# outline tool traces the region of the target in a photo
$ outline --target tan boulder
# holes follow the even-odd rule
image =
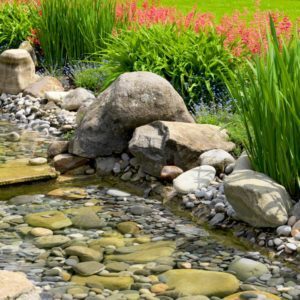
[[[24,94],[32,96],[38,98],[45,98],[45,93],[51,91],[64,91],[64,89],[62,85],[59,80],[53,77],[49,76],[46,76],[41,78],[37,81],[33,83],[26,87],[26,88],[23,92],[25,93]]]
[[[3,52],[0,56],[0,93],[17,94],[24,90],[27,86],[31,84],[37,80],[37,76],[35,74],[35,68],[34,64],[30,55],[26,50],[22,49],[11,49]]]
[[[136,128],[132,138],[129,143],[129,150],[134,155],[141,166],[144,172],[148,173],[154,176],[159,176],[163,166],[169,164],[177,166],[184,170],[187,170],[198,166],[198,161],[199,155],[206,151],[214,149],[222,149],[226,151],[232,151],[235,146],[229,139],[226,131],[217,126],[205,124],[196,124],[179,122],[157,121],[146,125]]]

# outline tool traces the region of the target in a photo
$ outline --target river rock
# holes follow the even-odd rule
[[[54,77],[48,76],[46,76],[41,78],[37,81],[33,83],[26,87],[26,89],[22,92],[26,95],[30,95],[36,98],[45,98],[45,93],[51,91],[64,91],[64,89],[62,85],[59,80]]]
[[[135,128],[156,120],[177,121],[194,123],[192,116],[188,112],[183,100],[168,81],[157,75],[149,72],[133,72],[123,74],[107,89],[102,93],[98,97],[89,108],[76,131],[74,139],[70,142],[69,152],[82,157],[93,158],[101,156],[108,156],[114,153],[120,153],[127,148],[130,139]]]
[[[8,202],[9,205],[19,205],[28,204],[41,199],[41,195],[18,195],[20,196],[16,196],[10,199]]]
[[[47,228],[53,230],[55,230],[67,227],[72,225],[72,221],[61,212],[57,211],[45,211],[43,212],[35,213],[26,215],[25,217],[25,221],[28,225],[36,227],[40,227]]]
[[[209,165],[215,168],[218,173],[224,173],[226,167],[230,164],[235,162],[235,160],[233,156],[224,150],[222,149],[215,149],[207,151],[200,155],[199,159],[200,165]]]
[[[40,237],[45,236],[53,235],[53,231],[49,229],[45,228],[35,227],[37,228],[32,228],[30,232],[30,234],[36,237]]]
[[[87,197],[87,193],[85,189],[81,188],[73,187],[68,187],[64,188],[59,188],[51,191],[46,195],[53,197],[60,197],[64,199],[71,200],[81,200]]]
[[[26,50],[22,49],[11,49],[5,51],[1,53],[0,58],[0,93],[17,94],[24,90],[28,86],[37,80],[37,76],[35,74],[35,67],[30,55]]]
[[[88,99],[93,99],[94,101],[95,97],[94,94],[83,88],[76,88],[68,93],[63,99],[62,108],[71,111],[77,111],[84,102],[90,100]]]
[[[48,153],[48,157],[52,158],[53,157],[60,154],[67,153],[68,149],[69,142],[67,141],[54,141],[49,145],[47,155]]]
[[[252,300],[258,299],[256,300],[262,299],[275,300],[279,300],[283,299],[277,296],[266,292],[260,291],[245,291],[243,292],[236,293],[234,294],[226,297],[222,300],[245,300],[247,299]]]
[[[96,160],[96,170],[98,175],[102,176],[111,174],[117,161],[118,160],[114,157],[98,157]]]
[[[300,220],[298,221],[292,226],[291,235],[294,237],[299,234],[300,234]]]
[[[45,92],[45,98],[49,101],[47,102],[52,102],[56,104],[57,105],[61,106],[63,99],[67,96],[69,92],[59,91],[47,91],[49,92]]]
[[[89,261],[87,262],[83,262],[79,263],[74,266],[73,265],[73,270],[78,274],[84,276],[89,276],[98,273],[106,267],[102,264],[94,261]]]
[[[27,279],[25,274],[20,272],[13,272],[1,270],[0,273],[0,299],[15,299],[22,295],[22,294],[26,294],[34,290],[34,285]]]
[[[53,164],[56,170],[63,174],[78,167],[82,166],[88,163],[89,161],[88,159],[80,157],[65,153],[66,154],[60,154],[56,155],[53,159]]]
[[[177,166],[185,170],[198,166],[198,159],[200,154],[206,151],[217,148],[223,149],[230,152],[235,146],[233,143],[228,141],[228,136],[224,130],[217,126],[204,124],[194,124],[179,122],[173,122],[157,121],[137,128],[136,129],[129,144],[129,150],[136,158],[143,171],[157,177],[159,176],[163,166],[169,164]]]
[[[248,278],[252,277],[256,277],[258,278],[263,275],[269,272],[268,268],[262,263],[250,259],[244,258],[239,258],[234,261],[229,265],[228,269],[230,272],[234,272],[237,277],[242,281],[246,281]]]
[[[234,171],[249,170],[253,170],[250,159],[249,158],[248,154],[244,151],[236,161],[234,168]]]
[[[161,171],[160,173],[160,177],[162,180],[171,181],[172,181],[181,174],[183,173],[183,170],[180,168],[176,166],[164,166]]]
[[[134,281],[131,277],[127,276],[109,277],[99,276],[95,275],[86,277],[76,275],[72,277],[71,282],[72,282],[79,285],[91,285],[96,284],[103,285],[104,288],[111,290],[129,290],[134,282]]]
[[[179,295],[186,296],[200,295],[209,296],[214,296],[223,297],[231,294],[237,291],[239,287],[239,282],[237,278],[231,274],[219,272],[215,272],[199,270],[187,270],[183,269],[175,270],[176,269],[165,272],[159,277],[163,281],[172,289],[179,293]]]
[[[34,244],[39,248],[50,248],[62,246],[64,244],[68,243],[70,240],[71,239],[67,237],[62,235],[50,235],[48,236],[42,236],[35,239]]]
[[[120,247],[124,247],[125,246],[125,242],[123,237],[103,237],[100,239],[96,239],[89,243],[89,246],[92,248],[98,247],[101,248],[101,247],[114,246],[118,248]]]
[[[104,227],[106,224],[106,222],[102,219],[100,219],[96,213],[90,210],[91,211],[84,211],[79,213],[74,217],[71,219],[74,227],[76,227],[82,229],[95,229]]]
[[[210,182],[214,179],[216,174],[216,170],[213,167],[209,166],[200,166],[187,171],[180,175],[173,181],[173,185],[177,192],[185,194],[195,192],[195,191],[208,186]]]
[[[47,159],[42,157],[35,157],[37,158],[33,158],[29,159],[28,164],[29,162],[29,165],[37,166],[39,165],[43,165],[47,163]]]
[[[103,257],[103,255],[102,251],[98,250],[96,250],[83,246],[71,246],[67,248],[66,247],[65,251],[67,255],[72,256],[78,256],[82,262],[91,261],[101,261]]]
[[[234,171],[231,175],[227,177],[224,183],[225,193],[227,199],[235,211],[238,218],[243,221],[255,227],[276,227],[285,224],[288,219],[288,213],[291,207],[291,199],[284,187],[280,185],[264,174],[250,170],[242,170],[240,171]]]
[[[128,222],[122,222],[117,225],[117,229],[123,234],[136,234],[140,232],[140,228],[137,223],[130,221],[126,221]]]

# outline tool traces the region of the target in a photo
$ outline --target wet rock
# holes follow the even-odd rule
[[[267,267],[263,264],[257,261],[245,258],[241,258],[236,260],[230,264],[228,270],[235,273],[236,275],[240,280],[245,281],[249,278],[252,277],[257,277],[257,278],[265,274],[269,273],[269,271]]]
[[[51,143],[48,148],[48,157],[52,158],[53,157],[57,155],[66,153],[68,151],[68,147],[69,143],[68,141],[55,141]]]
[[[291,200],[285,188],[277,183],[267,176],[261,173],[249,170],[243,170],[241,171],[234,171],[231,175],[227,177],[224,183],[225,193],[228,201],[232,206],[236,213],[238,218],[246,222],[255,227],[276,227],[285,224],[288,219],[288,213],[291,207]]]
[[[81,166],[82,166],[88,163],[89,161],[88,159],[76,156],[69,154],[58,154],[60,155],[56,155],[53,160],[53,164],[56,170],[60,172],[62,174]]]
[[[109,189],[107,192],[108,195],[115,197],[129,197],[130,195],[131,194],[115,189]]]
[[[21,137],[20,134],[19,134],[16,132],[9,132],[11,133],[4,134],[0,134],[0,138],[4,138],[7,141],[12,142],[16,142],[20,141]]]
[[[62,85],[59,80],[54,77],[48,76],[46,76],[41,78],[37,81],[33,83],[26,87],[26,89],[22,92],[26,95],[30,95],[36,98],[45,98],[45,93],[51,91],[64,91],[64,89]]]
[[[137,223],[130,221],[126,222],[118,223],[117,228],[121,233],[126,234],[134,234],[134,235],[140,232],[140,228]]]
[[[83,88],[76,88],[68,93],[64,98],[63,100],[62,107],[63,108],[70,111],[77,111],[80,107],[80,106],[84,104],[85,101],[89,101],[91,99],[95,99],[95,98],[94,94]]]
[[[85,277],[79,276],[73,276],[71,280],[73,283],[81,285],[98,284],[99,284],[105,287],[104,288],[112,290],[126,290],[130,289],[134,281],[131,277],[127,276],[111,277],[107,277],[94,275],[92,276]]]
[[[73,200],[81,200],[87,197],[87,193],[86,193],[85,189],[81,188],[72,187],[68,188],[61,188],[50,191],[47,195],[53,197],[60,197],[64,199]]]
[[[161,171],[160,176],[161,179],[164,180],[168,181],[172,181],[177,177],[183,173],[183,170],[180,168],[176,166],[164,166]]]
[[[45,236],[53,235],[53,231],[49,229],[45,228],[35,227],[37,228],[33,228],[30,230],[30,234],[36,237],[40,237]]]
[[[285,225],[281,225],[283,226],[279,226],[276,230],[276,231],[279,236],[290,236],[292,228],[290,227],[292,226]]]
[[[118,248],[120,247],[124,247],[125,246],[125,242],[123,238],[124,237],[102,237],[101,239],[93,240],[93,241],[89,243],[89,246],[93,248],[96,247],[101,247],[114,246]]]
[[[78,274],[84,276],[88,276],[93,275],[100,272],[100,271],[104,269],[105,266],[104,265],[94,261],[90,261],[86,262],[83,262],[79,263],[74,266],[73,265],[73,270]]]
[[[276,300],[280,300],[281,298],[275,295],[262,291],[244,291],[246,292],[242,292],[231,295],[224,298],[224,300],[236,300],[257,299],[263,299]]]
[[[116,161],[117,161],[115,157],[98,157],[96,160],[96,170],[99,176],[107,175],[110,175],[112,172],[114,168]]]
[[[123,74],[106,90],[99,96],[89,108],[83,118],[69,147],[69,152],[82,157],[92,158],[111,155],[114,153],[121,153],[127,147],[133,131],[137,127],[151,122],[157,120],[163,120],[189,122],[195,122],[188,112],[183,100],[171,85],[171,84],[161,77],[155,74],[147,72],[133,72]]]
[[[14,197],[9,200],[8,203],[10,205],[19,205],[28,204],[33,202],[38,201],[41,199],[41,195],[20,195],[15,197]]]
[[[83,246],[71,246],[65,249],[67,255],[72,256],[78,256],[82,262],[91,261],[101,261],[103,257],[103,253],[102,252],[98,250],[99,251]]]
[[[67,237],[62,235],[49,235],[47,236],[42,236],[35,239],[34,244],[39,248],[50,248],[62,246],[70,241],[70,238]]]
[[[22,49],[11,49],[5,51],[1,53],[0,58],[0,93],[17,94],[19,93],[32,83],[36,81],[37,77],[35,74],[35,67],[30,55],[26,50]]]
[[[35,158],[29,159],[29,162],[28,160],[29,165],[37,166],[39,165],[43,165],[47,163],[47,159],[42,157],[37,157]]]
[[[70,219],[65,216],[62,212],[54,211],[46,211],[42,212],[25,215],[25,221],[28,225],[36,227],[40,227],[47,228],[53,230],[55,230],[67,227],[72,225],[72,223]]]
[[[79,213],[74,217],[71,219],[74,227],[76,227],[82,229],[92,229],[101,228],[105,226],[106,224],[106,222],[102,219],[99,218],[95,212],[91,211],[84,211],[80,213]]]
[[[198,166],[198,161],[199,155],[205,151],[216,148],[224,149],[229,151],[233,149],[235,145],[228,141],[229,138],[225,131],[217,126],[204,124],[194,124],[178,122],[154,121],[156,122],[136,128],[129,144],[129,151],[136,157],[144,172],[154,176],[159,176],[163,166],[170,164],[175,165],[185,170]]]
[[[218,174],[219,173],[223,173],[228,165],[233,163],[236,161],[235,160],[232,155],[225,151],[226,150],[218,149],[215,149],[207,151],[200,155],[199,159],[200,163],[200,165],[209,165],[215,168]]]
[[[206,271],[200,270],[172,270],[168,271],[160,276],[160,279],[164,281],[171,289],[175,289],[180,295],[185,296],[201,295],[208,296],[216,296],[223,297],[233,293],[238,290],[239,286],[239,282],[236,277],[232,275],[227,273]]]
[[[216,172],[214,168],[210,166],[199,166],[201,167],[197,167],[185,172],[179,176],[173,181],[173,185],[177,192],[185,194],[190,193],[192,193],[204,187],[207,187],[211,181],[215,178]]]

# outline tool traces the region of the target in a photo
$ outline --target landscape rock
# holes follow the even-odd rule
[[[190,296],[197,295],[212,296],[223,297],[231,294],[237,291],[239,287],[239,282],[236,277],[232,275],[227,273],[207,271],[201,270],[187,270],[183,269],[175,270],[175,269],[166,272],[159,277],[172,289],[174,289],[182,296]]]
[[[197,167],[185,172],[180,175],[173,181],[173,185],[177,192],[185,194],[191,193],[195,192],[195,191],[208,186],[210,182],[214,179],[216,174],[216,170],[213,167],[209,166],[199,166],[201,167]]]
[[[106,224],[106,222],[102,219],[99,218],[96,213],[90,210],[91,211],[83,211],[79,213],[74,217],[71,219],[74,227],[76,227],[82,229],[95,229],[104,227]]]
[[[62,235],[49,235],[47,236],[42,236],[35,239],[34,244],[39,248],[50,248],[62,246],[70,241],[70,238],[67,237]]]
[[[126,221],[128,222],[122,222],[117,225],[117,228],[121,233],[126,234],[136,234],[140,232],[140,228],[137,223],[130,221]]]
[[[235,163],[234,170],[234,171],[249,170],[253,170],[248,154],[244,151],[236,161]]]
[[[291,207],[291,199],[284,187],[280,185],[264,174],[250,170],[243,170],[239,171],[234,171],[231,175],[227,177],[224,183],[225,193],[228,201],[232,206],[235,211],[238,218],[243,221],[255,227],[276,227],[285,224],[288,219],[288,214]]]
[[[53,231],[49,229],[40,227],[36,227],[31,229],[30,234],[36,237],[40,237],[45,236],[53,235]]]
[[[219,173],[223,173],[228,165],[235,162],[235,160],[233,156],[224,150],[220,149],[215,149],[207,151],[200,155],[199,159],[200,163],[200,165],[209,165],[215,168],[218,174]]]
[[[0,93],[17,94],[21,92],[28,86],[37,80],[37,76],[35,74],[35,68],[34,64],[30,55],[26,50],[22,49],[10,49],[5,51],[1,53],[0,58]]]
[[[25,221],[28,225],[36,227],[40,227],[47,228],[53,230],[55,230],[67,227],[72,225],[72,221],[61,212],[57,211],[45,211],[37,213],[29,214],[25,216]]]
[[[204,124],[194,124],[179,122],[174,122],[156,121],[156,122],[136,128],[129,144],[129,150],[137,159],[138,163],[142,166],[142,170],[147,173],[154,176],[159,176],[163,166],[170,164],[177,166],[184,170],[187,170],[192,168],[198,166],[198,159],[200,154],[206,151],[217,148],[223,149],[227,151],[231,151],[235,145],[227,140],[229,139],[226,131],[217,126]]]
[[[84,104],[85,101],[89,101],[89,99],[95,99],[95,98],[94,94],[83,88],[76,88],[68,93],[64,98],[63,100],[62,107],[63,108],[70,111],[77,111],[80,107],[80,106]]]
[[[74,139],[70,142],[69,152],[82,157],[92,158],[111,155],[114,153],[120,153],[127,148],[130,139],[135,128],[156,120],[177,121],[194,123],[192,116],[188,112],[183,100],[167,80],[155,74],[147,72],[133,72],[123,74],[107,89],[97,98],[89,108],[76,131]]]
[[[49,92],[45,92],[45,99],[49,100],[48,101],[48,102],[52,102],[59,106],[61,106],[64,99],[69,93],[69,90],[68,92],[62,91],[47,91]]]
[[[78,274],[84,276],[89,276],[98,273],[106,267],[104,265],[94,261],[89,261],[87,262],[83,262],[79,263],[74,266],[73,265],[73,270]]]
[[[252,277],[256,277],[258,278],[263,275],[269,273],[269,271],[267,267],[263,264],[257,261],[245,258],[239,258],[241,259],[237,259],[230,264],[228,268],[228,271],[233,272],[241,281],[245,281],[249,278]]]
[[[54,141],[49,145],[47,154],[49,155],[47,156],[51,158],[57,155],[67,153],[68,149],[69,143],[68,141]]]
[[[41,78],[37,81],[33,83],[26,87],[23,92],[25,95],[29,95],[34,97],[37,98],[45,98],[45,93],[51,91],[64,91],[64,89],[62,85],[59,80],[54,77],[48,76],[46,76]]]
[[[82,166],[88,163],[89,161],[89,159],[84,158],[72,155],[73,154],[64,153],[66,154],[60,154],[56,155],[53,159],[53,165],[57,171],[58,171],[62,174],[63,174],[78,167]]]
[[[34,289],[34,285],[27,279],[25,274],[20,272],[13,272],[2,270],[0,270],[0,299],[2,300],[11,299],[15,299],[22,295],[22,294],[26,294],[30,292]]]
[[[103,253],[102,252],[98,250],[99,251],[83,246],[71,246],[65,249],[67,255],[72,256],[78,256],[82,262],[93,261],[97,261],[97,262],[101,261],[103,257]]]

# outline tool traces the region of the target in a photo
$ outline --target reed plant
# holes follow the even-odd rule
[[[253,166],[256,170],[267,174],[272,178],[287,188],[291,195],[299,195],[300,185],[300,69],[300,41],[297,33],[290,42],[286,43],[276,37],[276,31],[272,19],[270,19],[271,29],[268,45],[268,50],[264,56],[256,57],[253,62],[249,62],[246,73],[235,72],[228,83],[228,87],[232,95],[237,101],[240,112],[243,118],[244,124],[247,131],[247,150]],[[247,78],[244,74],[248,74]]]
[[[52,66],[61,66],[83,59],[88,55],[101,49],[103,45],[103,39],[112,33],[115,23],[115,0],[41,0],[40,7],[40,15],[37,21],[38,36],[44,55],[46,64]]]

